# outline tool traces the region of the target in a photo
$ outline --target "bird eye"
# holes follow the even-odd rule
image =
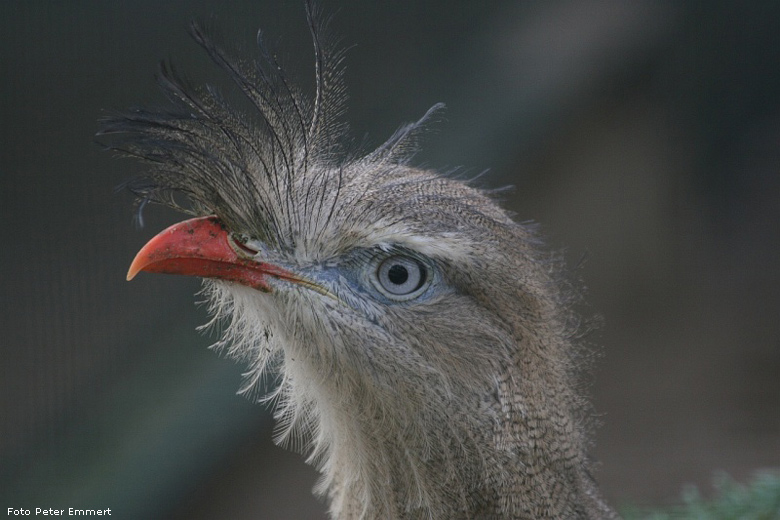
[[[377,267],[375,284],[381,292],[392,299],[401,300],[411,299],[422,293],[428,282],[428,271],[425,265],[412,257],[399,255],[394,255],[383,260]]]

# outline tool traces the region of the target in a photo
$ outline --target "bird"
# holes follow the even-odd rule
[[[242,391],[253,397],[266,379],[275,385],[257,400],[273,403],[279,433],[276,440],[304,453],[322,475],[314,491],[325,499],[333,519],[479,519],[618,518],[599,490],[588,453],[594,420],[581,373],[591,357],[582,340],[582,322],[573,308],[579,296],[569,279],[562,255],[547,248],[535,224],[516,222],[493,193],[460,176],[413,164],[421,139],[443,107],[435,104],[421,119],[404,125],[376,149],[364,152],[350,140],[345,114],[344,51],[329,31],[330,21],[307,2],[306,17],[314,48],[315,87],[309,96],[289,78],[259,31],[256,54],[249,58],[229,53],[210,27],[193,22],[189,32],[245,100],[241,108],[214,86],[192,86],[168,62],[162,62],[157,78],[170,103],[166,109],[135,108],[103,118],[100,133],[116,153],[142,161],[145,169],[127,184],[141,207],[151,202],[175,208],[189,217],[156,235],[136,254],[126,279],[143,272],[201,277],[212,320],[222,331],[217,344],[228,355],[250,366]]]

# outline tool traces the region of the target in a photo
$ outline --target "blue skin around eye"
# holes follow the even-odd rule
[[[355,250],[346,255],[339,262],[330,262],[313,269],[306,273],[318,282],[326,286],[338,295],[346,290],[363,298],[369,297],[376,302],[386,305],[409,305],[423,303],[436,295],[441,291],[440,283],[441,278],[434,263],[421,255],[399,248],[389,252],[364,249]],[[416,297],[401,301],[390,298],[377,289],[370,279],[376,275],[378,267],[384,259],[396,255],[403,255],[416,259],[426,270],[426,289]]]

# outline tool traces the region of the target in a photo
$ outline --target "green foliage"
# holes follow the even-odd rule
[[[780,520],[780,470],[765,470],[756,473],[750,483],[742,485],[738,483],[724,473],[717,473],[713,479],[714,497],[710,499],[705,499],[694,485],[685,489],[681,496],[682,503],[662,510],[656,510],[636,508],[625,508],[622,513],[625,520],[773,520]]]

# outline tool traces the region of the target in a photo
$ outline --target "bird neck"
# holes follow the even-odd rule
[[[319,491],[329,496],[333,518],[612,518],[613,514],[601,499],[598,490],[589,475],[583,447],[583,437],[574,420],[565,411],[542,408],[517,408],[515,396],[534,385],[516,384],[517,378],[505,374],[482,396],[452,388],[446,400],[440,395],[401,395],[391,400],[369,388],[340,392],[338,388],[323,388],[316,402],[323,477]]]

